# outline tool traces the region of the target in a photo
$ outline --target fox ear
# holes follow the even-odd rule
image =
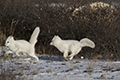
[[[55,37],[60,37],[57,35],[55,35]]]
[[[11,39],[14,40],[13,36],[11,36]]]
[[[57,34],[56,38],[57,38],[61,39]]]
[[[54,38],[58,37],[56,36],[55,34]]]
[[[57,37],[57,35],[53,36],[56,37]]]
[[[13,36],[10,36],[8,37],[12,40],[14,40]]]

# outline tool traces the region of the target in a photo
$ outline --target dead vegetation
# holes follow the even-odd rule
[[[109,10],[110,7],[101,8],[101,7],[96,9],[98,10],[93,10],[88,7],[84,7],[81,13],[81,11],[77,12],[77,17],[73,16],[72,15],[73,11],[77,8],[82,5],[88,4],[97,1],[91,0],[93,1],[85,0],[80,0],[82,1],[77,0],[73,1],[73,0],[67,3],[63,1],[60,1],[60,3],[64,3],[64,5],[58,4],[56,3],[59,3],[55,1],[51,2],[48,0],[40,0],[42,1],[36,0],[32,1],[28,0],[16,0],[18,1],[12,0],[1,0],[0,5],[0,45],[3,46],[6,38],[10,35],[12,35],[17,39],[22,39],[29,40],[30,36],[32,32],[36,26],[39,26],[41,30],[36,47],[36,53],[41,54],[57,55],[63,57],[60,55],[62,55],[58,50],[51,46],[49,44],[54,35],[58,35],[63,39],[74,39],[79,40],[85,37],[89,38],[93,41],[94,41],[96,45],[96,49],[85,48],[78,54],[76,58],[80,58],[81,55],[85,57],[85,58],[92,59],[96,58],[97,59],[103,59],[120,60],[120,33],[120,8],[116,6],[116,10],[111,13],[110,8]],[[55,2],[57,6],[53,5],[54,6],[49,6],[54,2]],[[101,1],[103,0],[98,0]]]

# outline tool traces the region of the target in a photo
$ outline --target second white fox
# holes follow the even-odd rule
[[[55,46],[59,51],[63,53],[64,58],[67,59],[68,57],[68,60],[72,60],[74,56],[80,52],[82,48],[86,46],[89,47],[94,48],[95,47],[95,43],[89,39],[88,38],[84,38],[79,41],[75,40],[63,40],[58,36],[54,36],[51,43],[49,44]],[[68,56],[69,51],[71,54]]]

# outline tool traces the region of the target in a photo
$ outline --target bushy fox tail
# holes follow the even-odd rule
[[[31,45],[35,46],[36,42],[37,42],[37,38],[39,34],[40,30],[39,27],[36,27],[31,36],[30,40],[29,41]]]
[[[89,39],[88,38],[84,38],[80,40],[81,47],[88,47],[95,48],[95,43]]]

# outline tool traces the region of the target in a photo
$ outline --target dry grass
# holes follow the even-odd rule
[[[0,5],[0,45],[4,45],[5,40],[9,35],[13,35],[16,39],[22,39],[29,40],[30,36],[32,32],[36,26],[39,26],[41,30],[36,47],[36,53],[41,54],[47,54],[52,55],[50,54],[58,55],[62,55],[58,50],[51,46],[49,44],[54,35],[58,35],[63,39],[74,39],[79,40],[85,37],[87,37],[94,41],[96,45],[96,49],[85,48],[81,51],[79,55],[76,56],[80,57],[82,54],[85,58],[92,59],[99,57],[98,59],[104,59],[119,60],[120,54],[120,48],[119,50],[120,44],[119,45],[120,39],[120,32],[119,34],[120,29],[119,24],[120,26],[120,11],[119,7],[115,9],[118,9],[112,13],[109,12],[109,8],[102,8],[98,9],[95,11],[93,11],[86,7],[83,11],[78,13],[77,17],[72,16],[72,13],[76,7],[79,7],[79,5],[83,5],[89,3],[95,2],[96,0],[89,1],[87,0],[80,1],[78,0],[74,1],[72,0],[68,3],[65,2],[61,0],[60,2],[63,3],[63,2],[67,4],[64,7],[60,5],[60,7],[50,7],[51,2],[49,2],[49,0],[44,1],[44,0],[39,1],[37,0],[32,1],[26,0],[16,0],[18,1],[10,0],[1,0]],[[34,5],[39,4],[38,8]],[[53,2],[57,3],[59,2],[57,2],[53,0]],[[97,55],[101,55],[102,56],[97,56]],[[98,1],[102,1],[104,0],[100,0]]]

